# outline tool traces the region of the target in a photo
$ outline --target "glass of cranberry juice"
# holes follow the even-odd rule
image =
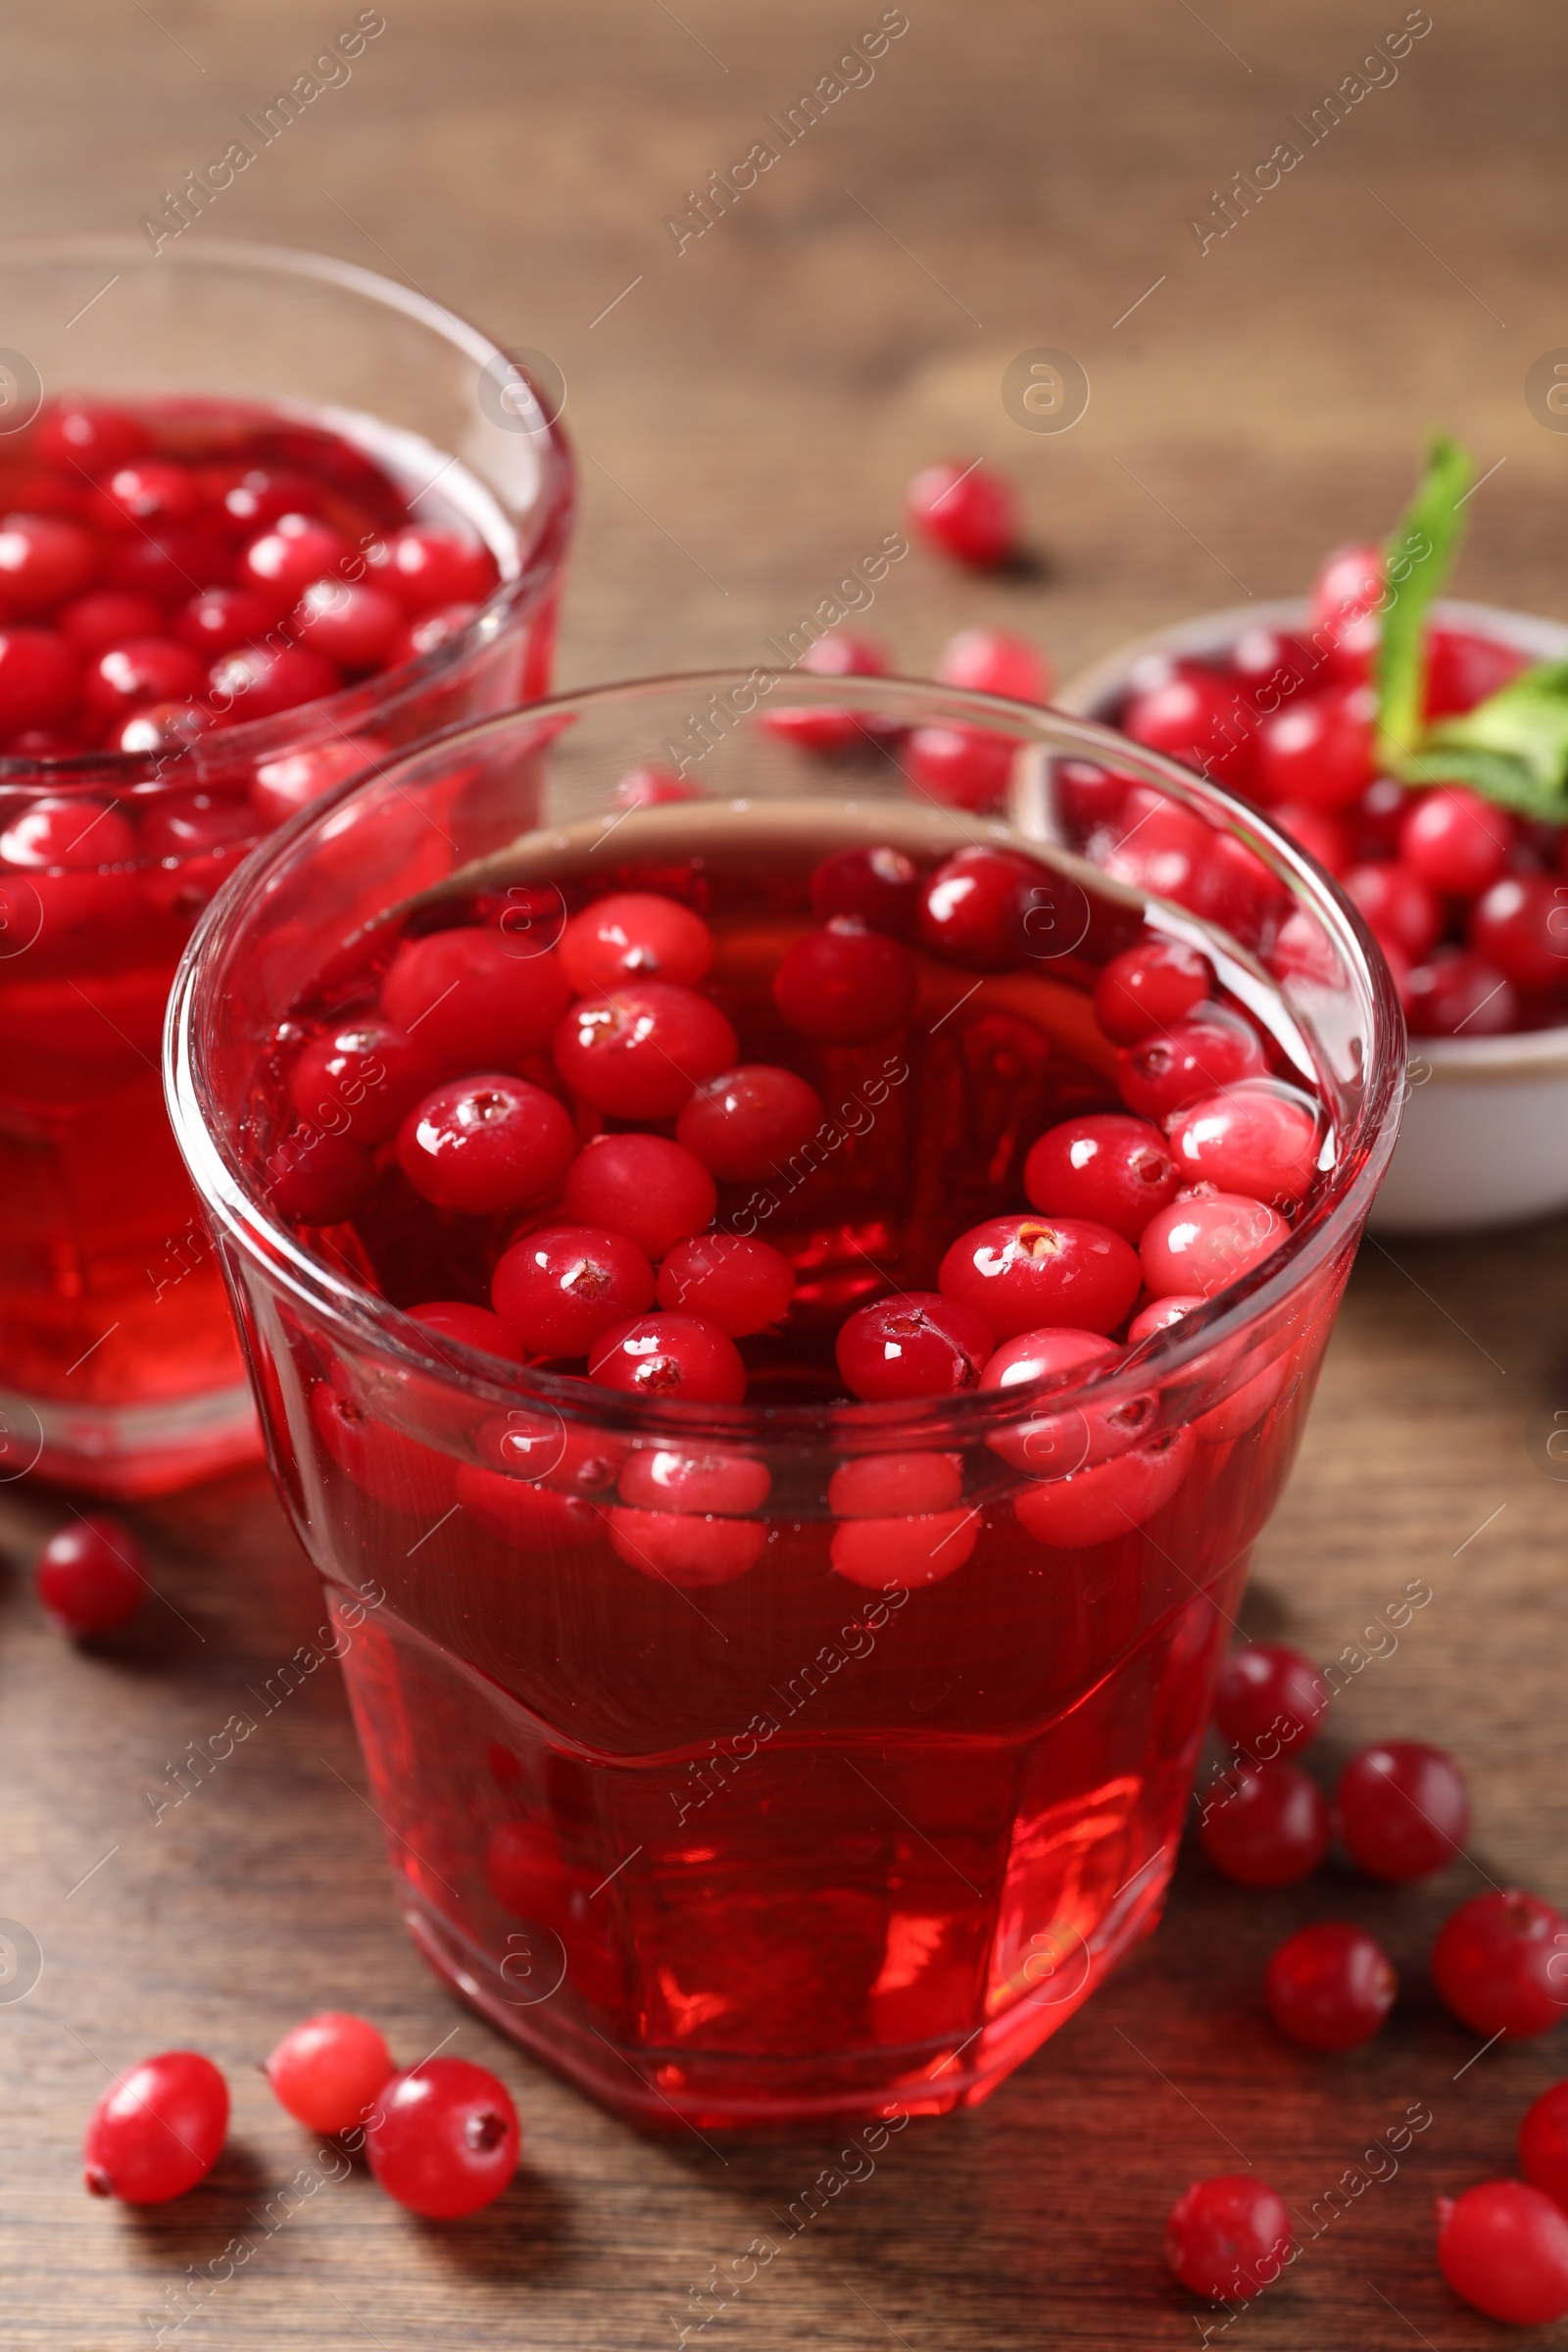
[[[162,1491],[255,1453],[256,1422],[222,1288],[164,1111],[157,1059],[168,986],[196,915],[257,839],[310,799],[439,730],[538,697],[548,683],[558,570],[570,523],[571,474],[563,440],[522,372],[474,328],[405,287],[330,260],[205,239],[153,255],[145,245],[68,236],[0,246],[6,342],[0,374],[0,1480],[34,1472],[113,1494]]]
[[[171,1109],[235,1299],[280,1493],[325,1582],[368,1770],[410,1929],[436,1970],[489,2018],[616,2111],[658,2130],[939,2112],[981,2097],[1065,2019],[1158,1914],[1249,1552],[1287,1476],[1335,1309],[1396,1124],[1401,1029],[1388,977],[1356,916],[1288,842],[1217,789],[1084,721],[928,685],[750,673],[597,689],[449,737],[296,822],[203,918],[177,980],[168,1040]],[[1112,767],[1190,811],[1228,929],[1115,882],[1061,845],[1064,786],[1082,800]],[[909,729],[963,730],[999,809],[942,808],[905,783]],[[1137,1148],[1081,1172],[1071,1149],[1088,1132]]]

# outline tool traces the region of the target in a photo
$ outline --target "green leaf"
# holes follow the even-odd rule
[[[1429,729],[1417,750],[1400,760],[1397,770],[1406,782],[1422,785],[1458,781],[1522,813],[1559,823],[1568,821],[1568,661],[1535,664],[1468,712],[1445,718]]]
[[[1416,493],[1384,550],[1386,591],[1378,667],[1377,732],[1384,765],[1397,766],[1421,744],[1426,678],[1426,623],[1431,604],[1445,583],[1465,525],[1460,504],[1474,470],[1467,451],[1445,434],[1435,434],[1429,443],[1426,469]]]

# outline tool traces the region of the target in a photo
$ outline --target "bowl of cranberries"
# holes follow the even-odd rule
[[[1386,547],[1349,547],[1328,559],[1308,599],[1250,605],[1191,618],[1121,649],[1072,681],[1058,701],[1226,785],[1306,849],[1363,914],[1395,975],[1409,1034],[1408,1098],[1400,1144],[1373,1215],[1379,1227],[1420,1231],[1490,1227],[1561,1209],[1568,1196],[1568,624],[1435,595],[1452,557],[1451,497],[1466,477],[1462,453],[1440,443],[1421,492]],[[1067,776],[1056,798],[1069,836],[1119,871],[1164,875],[1160,888],[1186,897],[1179,824],[1107,779]],[[1446,495],[1451,525],[1446,540],[1437,510]]]

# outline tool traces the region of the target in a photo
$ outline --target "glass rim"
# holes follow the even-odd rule
[[[1090,1400],[1097,1409],[1173,1378],[1259,1322],[1335,1258],[1361,1224],[1395,1146],[1402,1098],[1404,1030],[1396,984],[1364,919],[1325,870],[1262,814],[1213,783],[1091,719],[938,682],[895,675],[833,678],[740,665],[616,681],[572,690],[430,737],[370,777],[346,783],[300,811],[253,852],[205,910],[183,954],[170,997],[164,1039],[165,1094],[176,1140],[204,1208],[229,1242],[350,1340],[498,1410],[533,1407],[563,1420],[656,1441],[752,1446],[828,1441],[846,1452],[959,1443],[1013,1426],[1043,1399],[1060,1411]],[[884,708],[890,695],[941,704],[960,722],[1050,737],[1053,753],[1119,768],[1157,785],[1258,851],[1322,925],[1367,1007],[1369,1048],[1354,1114],[1343,1130],[1340,1171],[1321,1199],[1269,1255],[1207,1302],[1105,1365],[992,1391],[884,1402],[721,1404],[640,1399],[570,1375],[515,1366],[448,1341],[451,1356],[432,1350],[410,1315],[334,1269],[298,1241],[221,1146],[205,1110],[200,1031],[208,973],[243,941],[248,920],[267,905],[269,879],[358,794],[396,784],[399,769],[619,703],[709,695],[739,684],[766,694],[784,685],[792,702]],[[1048,857],[1054,846],[1020,836],[1010,825],[934,803],[941,812]],[[1190,923],[1203,919],[1153,893],[1140,892]]]
[[[513,578],[503,579],[463,629],[427,654],[287,710],[239,722],[198,739],[200,747],[235,747],[235,760],[256,760],[287,748],[297,737],[301,720],[342,736],[352,735],[408,693],[425,689],[467,660],[495,633],[500,618],[526,603],[548,581],[549,567],[539,560],[570,510],[573,488],[569,443],[557,417],[547,417],[541,406],[538,422],[526,427],[540,453],[541,478],[537,508]],[[480,373],[494,362],[516,366],[481,327],[447,306],[375,270],[327,255],[259,240],[205,238],[200,245],[151,255],[144,241],[124,234],[62,231],[0,237],[0,270],[93,260],[143,270],[253,270],[284,279],[317,280],[402,314],[473,362]],[[180,757],[104,749],[46,759],[0,757],[0,789],[87,790],[104,781],[185,783]]]

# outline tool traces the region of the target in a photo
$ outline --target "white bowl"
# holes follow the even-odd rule
[[[1416,1232],[1482,1230],[1523,1221],[1568,1207],[1568,1026],[1514,1035],[1410,1041],[1406,1104],[1397,1146],[1371,1211],[1375,1230]],[[1311,620],[1306,600],[1279,600],[1195,616],[1132,642],[1079,673],[1054,697],[1057,707],[1073,714],[1107,720],[1129,691],[1133,670],[1147,657],[1213,658],[1250,627],[1306,634]],[[1494,638],[1538,661],[1568,659],[1568,624],[1482,605],[1443,600],[1433,610],[1439,623]]]

